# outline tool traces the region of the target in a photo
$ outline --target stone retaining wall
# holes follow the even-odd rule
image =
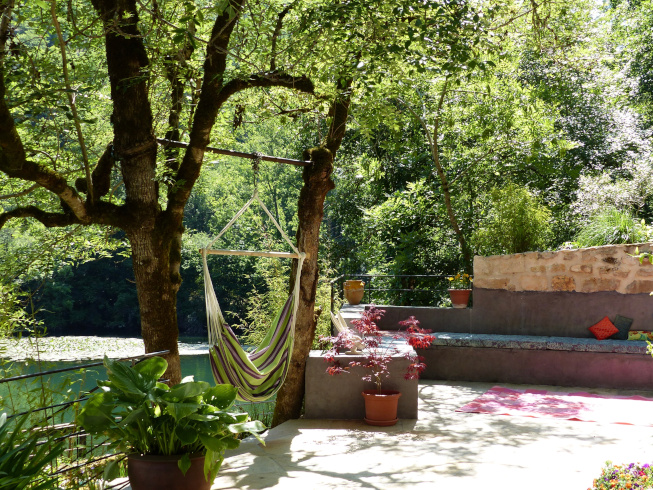
[[[653,247],[651,243],[634,245],[618,245],[552,252],[533,252],[502,256],[474,257],[474,288],[495,289],[518,292],[525,291],[590,293],[612,291],[624,294],[639,294],[653,292],[653,267],[647,259],[642,265],[637,258],[631,256],[638,246],[640,251],[652,251]]]

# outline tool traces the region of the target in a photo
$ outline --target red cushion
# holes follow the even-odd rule
[[[594,325],[588,329],[593,333],[597,340],[603,340],[619,332],[619,331],[606,315],[604,318]]]

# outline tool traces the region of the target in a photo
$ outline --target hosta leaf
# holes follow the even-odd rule
[[[238,448],[240,444],[240,440],[235,437],[236,436],[230,435],[229,435],[222,437],[222,441],[226,446],[226,448],[230,450],[236,449]]]
[[[111,414],[114,407],[113,398],[111,393],[102,392],[90,398],[85,404],[78,417],[78,423],[84,427],[89,433],[98,433],[103,431],[113,424],[114,419]]]
[[[111,460],[107,465],[104,470],[103,475],[103,480],[107,481],[107,482],[111,481],[120,477],[120,473],[119,462],[116,460]]]
[[[117,389],[129,394],[144,395],[144,391],[147,390],[145,381],[143,377],[140,373],[121,362],[112,360],[105,356],[104,360],[104,364],[107,370],[107,374],[109,378],[114,384]]]
[[[166,393],[163,397],[165,400],[172,401],[179,401],[186,400],[189,398],[193,398],[203,394],[207,390],[211,387],[207,382],[191,382],[189,383],[179,384],[171,388],[170,392]]]
[[[242,423],[232,424],[228,426],[228,430],[233,433],[240,433],[244,432],[257,433],[266,430],[265,425],[261,422],[257,420]]]
[[[165,372],[168,366],[167,360],[159,356],[146,359],[134,366],[134,370],[141,374],[144,379],[152,382],[153,387],[159,379]]]
[[[200,433],[199,438],[200,440],[205,447],[216,453],[220,453],[227,449],[227,445],[221,438],[217,438],[204,435]]]
[[[225,384],[221,384],[212,387],[205,393],[204,398],[205,402],[222,410],[226,409],[234,403],[237,393],[237,388],[231,385]]]
[[[184,454],[179,460],[178,462],[178,466],[181,471],[184,476],[188,470],[189,470],[191,466],[191,462],[190,457],[188,454]]]
[[[198,437],[198,432],[193,428],[188,426],[184,427],[178,425],[175,429],[175,433],[178,438],[182,444],[187,445],[194,444]]]
[[[167,403],[165,411],[169,414],[177,421],[181,420],[198,411],[201,405],[196,403],[182,403],[179,402],[175,403]]]

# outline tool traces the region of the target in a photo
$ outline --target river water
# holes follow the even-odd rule
[[[45,337],[38,339],[25,339],[4,341],[0,343],[0,378],[10,377],[72,367],[79,367],[102,360],[105,354],[111,358],[121,358],[141,355],[145,352],[142,339],[134,338],[121,338],[66,336],[64,337]],[[31,396],[36,401],[48,391],[53,391],[62,394],[53,403],[97,387],[97,379],[107,379],[103,365],[82,369],[50,374],[26,380],[13,381],[0,384],[0,412],[5,411],[15,413],[37,403],[33,401],[26,405],[25,398]],[[208,344],[205,339],[193,338],[181,338],[179,344],[182,376],[193,376],[196,381],[205,381],[214,383],[208,355]]]

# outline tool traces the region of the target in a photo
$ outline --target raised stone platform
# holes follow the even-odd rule
[[[371,371],[360,367],[352,367],[348,373],[332,376],[326,373],[328,365],[325,361],[321,351],[313,350],[307,360],[305,378],[306,384],[304,417],[311,419],[363,419],[365,410],[363,398],[361,394],[363,390],[373,389],[375,385],[360,379]],[[386,344],[395,346],[398,352],[392,359],[389,366],[390,377],[383,380],[383,389],[396,390],[402,393],[398,407],[398,418],[403,419],[417,419],[418,385],[418,380],[405,380],[404,375],[410,362],[404,355],[415,353],[412,348],[406,345],[404,341],[397,342],[389,335],[383,340]],[[337,357],[342,366],[347,366],[350,362],[362,360],[362,356],[342,354]]]

